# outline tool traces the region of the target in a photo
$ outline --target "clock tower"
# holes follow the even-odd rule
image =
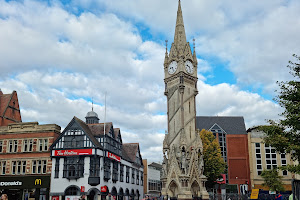
[[[166,50],[164,63],[165,87],[165,94],[167,98],[168,132],[165,136],[163,144],[163,155],[164,153],[162,184],[162,194],[171,197],[175,197],[179,199],[191,199],[194,197],[202,197],[202,199],[208,199],[208,193],[206,192],[205,185],[206,178],[203,174],[203,167],[202,144],[199,134],[196,130],[196,95],[198,94],[197,85],[197,59],[194,46],[193,53],[190,46],[186,38],[180,0],[179,0],[178,5],[177,17],[175,31],[174,41],[171,46],[170,53]]]

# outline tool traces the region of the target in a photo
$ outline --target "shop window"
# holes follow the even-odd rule
[[[0,140],[0,153],[2,153],[3,149],[3,142],[4,141]]]
[[[126,183],[129,183],[129,177],[130,171],[130,167],[126,166]]]
[[[56,158],[55,161],[55,173],[54,178],[59,178],[59,162],[60,158]]]
[[[32,139],[27,139],[23,140],[23,152],[31,152],[32,150],[32,143],[33,145]]]
[[[13,175],[16,174],[16,166],[17,168],[16,164],[17,165],[16,161],[12,161],[12,173]]]
[[[277,168],[277,161],[275,148],[270,146],[266,144],[265,145],[266,162],[266,166],[268,170],[275,169]]]
[[[15,150],[12,152],[17,152],[18,148],[18,140],[14,140],[13,150]]]
[[[132,180],[131,178],[132,182],[130,183],[134,184],[135,182],[135,169],[132,168]]]
[[[141,174],[141,183],[142,187],[144,185],[143,182],[143,177],[144,179],[143,175],[143,171]]]
[[[44,174],[46,173],[47,161],[48,160],[33,160],[32,163],[32,173],[35,174],[42,174],[40,173]]]
[[[64,166],[63,177],[65,178],[72,179],[76,179],[82,177],[83,177],[84,173],[84,157],[69,157],[64,159]]]
[[[20,173],[25,174],[26,172],[26,161],[22,161],[22,172]]]
[[[136,180],[136,184],[139,185],[139,171],[137,170]]]
[[[106,181],[110,179],[111,177],[111,161],[107,158],[105,158],[104,161],[104,180],[106,180]]]
[[[65,135],[63,139],[64,140],[59,140],[63,142],[63,145],[60,145],[61,147],[66,148],[72,148],[87,147],[91,146],[90,141],[86,139],[85,135],[84,134],[81,130],[79,130],[73,129],[75,130],[70,130],[66,131]]]
[[[17,174],[21,174],[22,162],[21,161],[17,161]]]
[[[80,193],[80,191],[75,187],[70,187],[66,190],[65,194],[66,196],[69,195],[79,195]]]
[[[261,175],[262,171],[262,163],[261,154],[260,143],[255,143],[255,151],[256,163],[257,175]]]
[[[280,154],[281,160],[281,166],[286,166],[287,165],[287,161],[286,156],[285,154]],[[288,174],[287,170],[283,170],[282,173],[283,176],[287,176]]]
[[[0,161],[0,173],[1,175],[5,175],[6,171],[6,161]]]
[[[100,158],[98,157],[90,157],[90,177],[100,177]]]
[[[48,139],[39,139],[39,151],[47,151],[48,149]]]
[[[112,179],[115,183],[118,179],[118,175],[119,177],[118,170],[118,162],[113,162],[113,170]]]
[[[123,182],[124,180],[124,165],[120,164],[120,182]]]
[[[9,146],[8,144],[9,148],[8,148],[10,153],[14,153],[17,152],[18,144],[18,140],[9,140]]]
[[[44,175],[47,171],[47,161],[46,160],[42,160],[42,172]]]

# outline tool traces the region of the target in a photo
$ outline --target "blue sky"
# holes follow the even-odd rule
[[[56,123],[64,128],[75,115],[83,120],[87,112],[91,110],[93,97],[95,110],[103,123],[105,92],[107,96],[107,121],[112,121],[115,127],[121,128],[124,142],[139,142],[141,146],[142,156],[151,161],[159,161],[158,152],[160,155],[164,132],[167,128],[166,99],[164,95],[163,66],[166,38],[168,42],[168,50],[173,41],[178,0],[114,0],[38,1],[34,0],[14,1],[0,0],[0,88],[5,93],[10,93],[15,89],[18,93],[23,121],[37,121],[41,123]],[[195,37],[198,62],[198,78],[197,115],[217,116],[244,116],[246,128],[266,123],[265,119],[277,119],[282,110],[272,99],[276,94],[277,82],[291,79],[286,66],[294,53],[299,55],[300,37],[300,2],[296,0],[267,0],[261,1],[249,0],[211,1],[197,0],[182,0],[182,9],[188,43],[192,44]]]

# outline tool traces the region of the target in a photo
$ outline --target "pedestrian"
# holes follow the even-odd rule
[[[279,191],[278,191],[275,197],[275,200],[283,200],[282,196]]]
[[[113,200],[111,196],[111,193],[108,193],[107,197],[106,195],[106,200]]]
[[[7,194],[2,194],[1,196],[1,200],[8,200],[8,198]]]
[[[86,196],[84,195],[82,195],[80,199],[81,200],[86,200]]]

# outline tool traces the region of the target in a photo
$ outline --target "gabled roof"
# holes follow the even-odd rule
[[[151,166],[158,169],[162,169],[162,165],[158,163],[153,162],[147,166]]]
[[[139,151],[139,143],[124,143],[122,146],[122,158],[128,161],[132,162],[136,162],[136,155]]]
[[[10,123],[22,122],[21,117],[18,100],[17,93],[18,92],[14,91],[10,94],[3,94],[3,93],[0,89],[0,118],[8,120],[8,122],[4,125],[6,125]],[[12,112],[12,111],[16,111],[17,112]],[[1,126],[1,121],[0,124]]]
[[[241,116],[197,116],[196,119],[196,128],[200,130],[204,129],[207,130],[211,129],[213,126],[213,125],[217,124],[220,127],[228,134],[247,134],[245,126],[244,118]]]
[[[104,123],[100,123],[96,124],[87,124],[87,125],[91,131],[91,133],[95,136],[99,135],[103,135],[104,133]],[[111,129],[113,126],[112,122],[108,122],[106,123],[105,124],[105,134],[108,134]]]
[[[89,127],[86,123],[75,116],[73,118],[67,126],[63,131],[62,133],[51,146],[50,148],[52,149],[56,144],[64,135],[65,132],[68,131],[73,124],[76,123],[78,124],[88,137],[95,146],[101,149],[103,149],[103,147],[102,146],[94,136],[92,133],[92,132]]]

